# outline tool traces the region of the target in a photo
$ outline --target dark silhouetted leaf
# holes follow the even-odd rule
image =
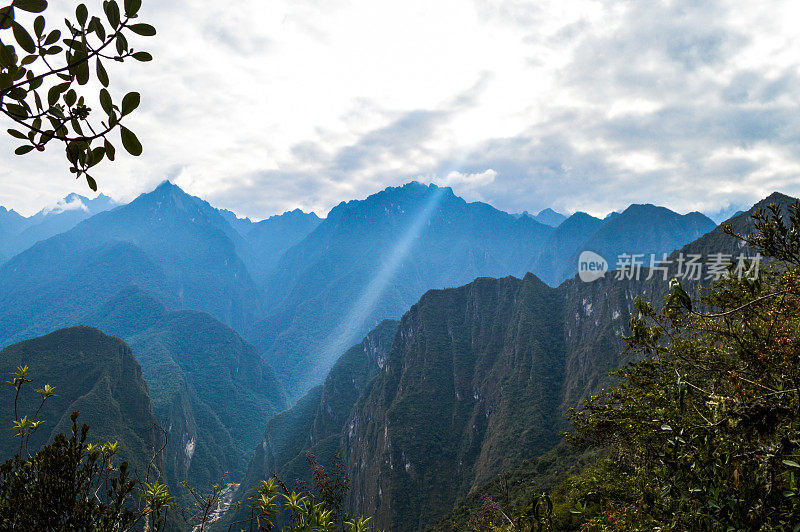
[[[126,95],[123,99],[121,107],[121,112],[122,116],[126,116],[138,107],[140,103],[140,94],[136,92],[131,92]]]
[[[109,115],[113,112],[113,103],[110,95],[108,91],[104,88],[105,89],[101,89],[99,97],[101,105],[106,114]]]
[[[145,36],[152,36],[156,35],[156,30],[152,25],[146,24],[141,23],[139,24],[134,24],[130,26],[131,31],[140,35]]]
[[[147,62],[152,60],[153,58],[151,54],[147,52],[137,52],[132,55],[134,59],[135,59],[142,62]]]
[[[23,26],[16,22],[13,22],[13,31],[14,37],[20,46],[27,52],[33,54],[36,50],[36,46],[33,40]]]
[[[26,146],[21,146],[16,149],[15,152],[16,155],[24,155],[30,152],[34,149],[34,147],[30,145],[24,145]]]
[[[46,9],[48,4],[45,0],[14,0],[12,4],[13,7],[21,9],[28,12],[36,13],[40,13]]]
[[[125,15],[130,18],[137,15],[142,3],[141,0],[124,0],[124,7]]]
[[[124,147],[130,154],[134,156],[138,156],[142,154],[143,149],[141,144],[133,132],[123,126],[120,126],[121,138]]]
[[[99,58],[96,64],[97,77],[101,84],[105,87],[109,87],[109,77]]]

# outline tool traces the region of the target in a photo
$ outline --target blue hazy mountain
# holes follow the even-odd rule
[[[552,286],[557,286],[563,280],[572,276],[576,273],[576,263],[572,262],[577,250],[603,225],[603,221],[583,212],[579,212],[572,215],[554,229],[542,246],[540,253],[530,265],[529,269],[537,275],[543,281]]]
[[[27,219],[13,210],[8,210],[4,207],[0,206],[0,265],[13,254],[10,240],[25,228]]]
[[[101,212],[114,208],[117,204],[114,200],[102,194],[93,199],[72,193],[52,207],[43,209],[34,215],[26,218],[13,211],[7,211],[0,206],[0,264],[4,261],[3,256],[7,259],[40,241],[69,230],[81,222]]]
[[[541,252],[531,264],[529,270],[553,287],[577,274],[578,257],[582,251],[592,251],[601,255],[607,260],[611,269],[615,269],[619,255],[643,255],[644,264],[649,265],[651,253],[658,259],[695,240],[717,227],[712,220],[698,212],[681,215],[664,207],[634,204],[620,213],[613,213],[602,220],[583,213],[574,214],[554,230],[542,247]]]
[[[557,227],[568,218],[564,215],[557,212],[550,208],[546,208],[538,213],[534,218],[538,221],[542,223],[553,227]]]
[[[318,226],[321,221],[315,213],[306,213],[298,209],[284,213],[280,215],[276,215],[250,225],[243,234],[251,248],[254,264],[252,268],[254,277],[259,280],[264,281],[270,276],[279,260],[287,250],[300,242]]]
[[[241,329],[263,314],[262,296],[239,255],[247,251],[247,243],[208,203],[185,193],[175,185],[165,182],[152,192],[140,196],[130,204],[93,216],[66,232],[38,243],[0,266],[0,345],[46,333],[56,328],[74,324],[74,320],[106,300],[125,286],[135,284],[157,297],[171,308],[189,308],[207,312],[227,324]]]
[[[543,224],[553,227],[558,227],[567,217],[562,214],[557,212],[550,208],[546,208],[535,215],[525,211],[514,216],[519,217],[529,217]]]
[[[711,219],[699,212],[693,212],[682,215],[663,207],[646,204],[633,204],[616,216],[609,218],[576,251],[572,265],[577,265],[577,255],[580,251],[589,250],[599,254],[608,260],[611,269],[617,265],[617,257],[623,254],[643,254],[649,263],[649,254],[656,254],[658,260],[664,253],[668,254],[699,238],[714,229],[717,225]],[[573,269],[570,277],[577,272]]]
[[[401,187],[388,188],[363,200],[338,204],[309,235],[282,256],[266,285],[270,313],[248,331],[248,338],[256,344],[286,383],[290,396],[296,398],[322,380],[337,356],[383,319],[398,317],[428,289],[460,285],[480,276],[522,275],[552,228],[527,217],[516,217],[483,203],[469,203],[453,194],[452,189],[413,182]]]

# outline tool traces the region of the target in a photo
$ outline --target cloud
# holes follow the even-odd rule
[[[114,91],[141,90],[144,100],[129,124],[144,142],[145,154],[139,159],[123,156],[113,165],[103,164],[97,173],[103,193],[126,200],[170,176],[190,192],[256,220],[297,206],[324,215],[334,204],[415,178],[448,183],[465,198],[485,200],[507,211],[582,210],[601,215],[634,202],[660,203],[680,211],[743,208],[776,189],[800,196],[800,96],[797,92],[800,50],[794,26],[800,7],[789,0],[743,3],[732,0],[628,2],[605,0],[458,0],[393,2],[369,0],[238,2],[236,9],[208,0],[145,2],[141,16],[160,30],[155,39],[137,39],[134,45],[153,51],[154,63],[116,66],[111,72]],[[87,193],[84,184],[68,178],[60,152],[13,157],[14,142],[2,135],[0,145],[0,204],[30,213],[72,191]]]
[[[88,207],[84,204],[81,198],[76,195],[69,195],[64,199],[60,200],[53,206],[44,209],[45,213],[52,213],[56,214],[68,211],[77,210],[89,211]]]

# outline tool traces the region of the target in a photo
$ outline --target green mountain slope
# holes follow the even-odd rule
[[[306,464],[306,453],[313,453],[320,464],[329,465],[335,454],[342,451],[343,429],[346,425],[353,407],[369,381],[378,373],[385,362],[399,323],[393,320],[384,320],[360,342],[349,349],[337,360],[323,384],[312,388],[290,409],[277,415],[268,422],[261,444],[256,447],[236,500],[244,502],[251,493],[250,488],[262,480],[274,474],[290,483],[297,479],[308,482],[312,480]],[[228,523],[248,517],[245,504],[243,509],[232,514],[223,522]]]
[[[56,387],[57,396],[47,400],[38,417],[46,422],[31,438],[31,452],[61,432],[69,432],[71,426],[70,417],[73,411],[81,411],[80,420],[90,425],[90,439],[94,442],[119,441],[122,455],[137,471],[144,472],[150,460],[163,441],[163,437],[157,429],[142,371],[131,350],[122,340],[105,334],[97,329],[85,327],[73,327],[59,330],[44,336],[12,345],[0,351],[0,372],[7,376],[20,365],[29,365],[34,388],[48,383]],[[0,433],[0,455],[4,461],[18,451],[18,441],[10,431],[6,430]],[[20,395],[19,415],[32,415],[40,403],[40,396],[30,391]],[[9,427],[13,416],[13,391],[8,387],[2,394],[2,412]]]
[[[192,485],[206,487],[214,483],[227,471],[236,479],[244,474],[253,448],[260,440],[266,420],[287,407],[285,397],[272,369],[261,358],[253,346],[249,345],[233,330],[207,314],[194,311],[169,311],[157,300],[135,287],[129,287],[110,299],[95,312],[82,318],[83,322],[99,326],[126,339],[142,366],[145,380],[149,383],[154,413],[168,431],[169,437],[164,459],[168,478],[173,486],[182,480],[189,480]]]

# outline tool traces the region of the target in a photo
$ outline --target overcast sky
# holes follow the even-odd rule
[[[143,157],[122,156],[95,172],[102,192],[127,201],[166,178],[217,206],[257,219],[298,207],[325,215],[334,204],[412,180],[448,184],[465,199],[486,201],[511,213],[552,207],[563,212],[584,211],[599,215],[636,203],[656,203],[683,212],[698,210],[711,214],[723,208],[749,205],[774,190],[800,196],[800,86],[799,2],[793,1],[677,1],[367,0],[239,0],[235,2],[144,0],[142,19],[156,26],[160,35],[132,43],[153,53],[153,63],[126,63],[111,70],[114,95],[135,89],[142,93],[142,105],[128,123],[145,145]],[[28,215],[72,191],[91,195],[87,185],[70,178],[62,150],[54,147],[44,154],[13,156],[14,141],[0,135],[0,204]]]

